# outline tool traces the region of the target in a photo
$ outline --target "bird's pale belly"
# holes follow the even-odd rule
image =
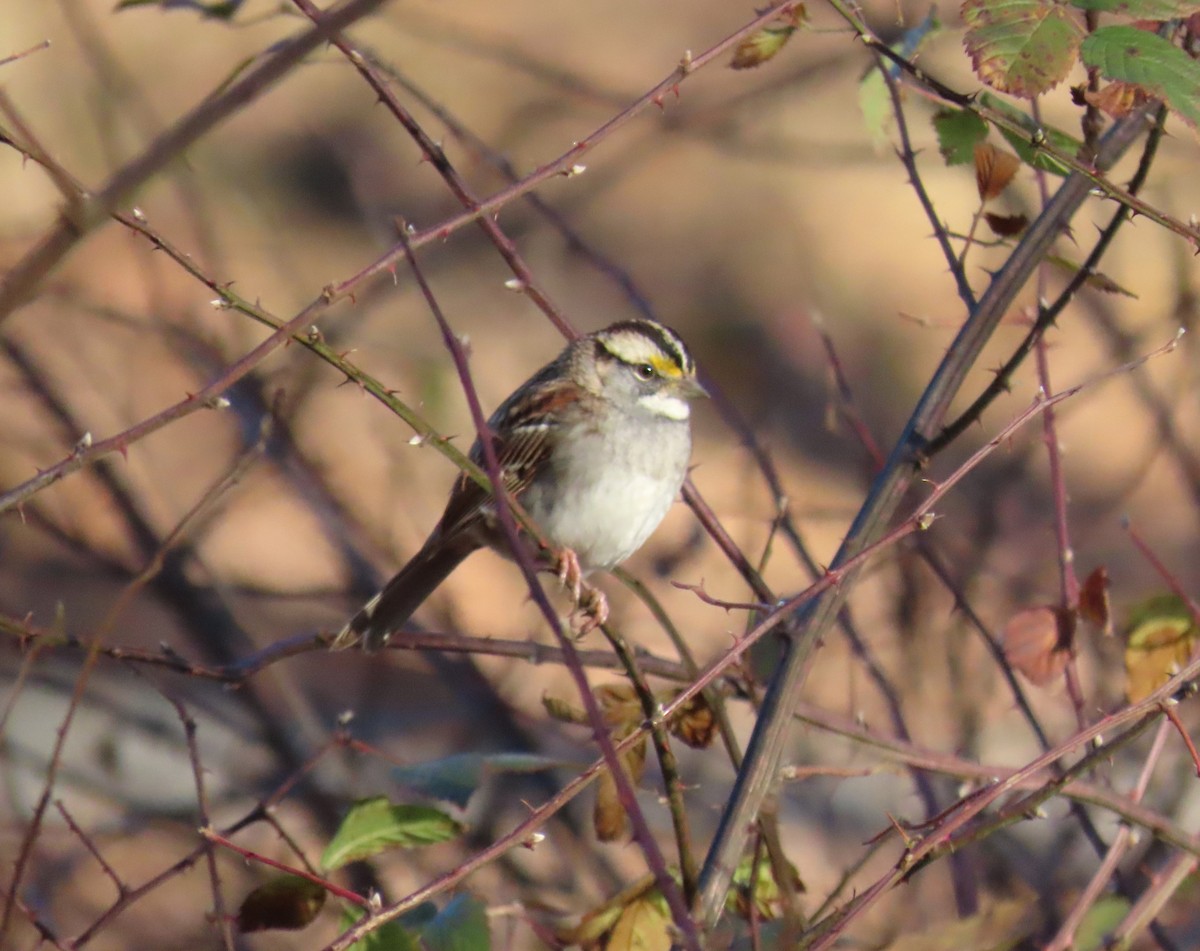
[[[570,502],[556,504],[552,512],[544,510],[536,497],[526,498],[527,510],[554,545],[572,549],[585,570],[608,569],[622,562],[641,546],[662,520],[678,493],[678,484],[672,483],[664,486],[662,478],[633,473],[621,472],[591,480],[574,488]]]

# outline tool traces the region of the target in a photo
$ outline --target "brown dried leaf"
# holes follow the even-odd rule
[[[1085,91],[1083,95],[1086,102],[1094,106],[1113,118],[1122,118],[1147,101],[1147,95],[1144,87],[1124,81],[1113,81],[1096,91]]]
[[[250,892],[242,902],[237,915],[237,924],[240,932],[247,933],[265,930],[296,930],[304,928],[313,921],[324,905],[326,894],[325,889],[310,880],[291,874],[279,875]]]
[[[988,142],[981,142],[974,147],[974,162],[978,192],[982,201],[987,201],[1000,195],[1014,177],[1020,166],[1020,160],[1012,153],[1003,151]]]
[[[593,826],[598,839],[603,842],[615,841],[625,834],[627,827],[627,815],[618,795],[616,783],[611,773],[606,770],[600,776],[597,782],[596,800],[593,812]],[[644,774],[647,751],[647,739],[643,737],[620,755],[621,765],[635,786]]]
[[[1092,571],[1083,584],[1080,591],[1079,612],[1082,617],[1097,628],[1106,636],[1112,636],[1113,628],[1107,567],[1101,565]]]
[[[1002,215],[990,212],[984,212],[984,218],[993,233],[1000,237],[1013,237],[1023,232],[1029,223],[1029,219],[1026,215],[1019,213],[1011,215]]]
[[[1007,662],[1035,685],[1045,685],[1061,675],[1071,655],[1073,644],[1073,616],[1052,606],[1039,606],[1018,611],[1007,622],[1001,635],[1001,642]]]
[[[586,712],[564,699],[546,694],[542,698],[543,707],[552,718],[560,722],[579,724],[585,724],[589,721]]]
[[[716,730],[716,720],[713,711],[706,700],[697,694],[687,701],[670,720],[670,733],[692,748],[703,749],[711,746]]]
[[[620,739],[637,729],[645,719],[643,708],[633,686],[628,683],[613,683],[594,688],[593,693],[603,714],[605,722],[610,728],[614,738]]]

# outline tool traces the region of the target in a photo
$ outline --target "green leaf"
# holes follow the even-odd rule
[[[885,79],[885,73],[896,78],[901,68],[889,60],[881,60],[878,67],[868,71],[859,84],[858,99],[865,126],[876,147],[885,144],[888,124],[892,116],[892,103]],[[911,60],[928,38],[934,34],[941,26],[936,14],[936,10],[931,8],[922,21],[904,32],[896,43],[891,44],[890,48],[904,58]]]
[[[491,944],[485,907],[469,895],[461,894],[450,901],[445,907],[421,932],[421,944],[429,951],[489,951]]]
[[[1073,947],[1074,951],[1096,951],[1107,946],[1107,939],[1128,913],[1131,907],[1130,902],[1124,898],[1113,894],[1098,899],[1087,911],[1075,934]]]
[[[1125,661],[1127,678],[1126,693],[1130,702],[1137,702],[1151,693],[1164,683],[1188,661],[1197,637],[1197,628],[1186,602],[1172,594],[1151,597],[1132,608],[1126,636]]]
[[[962,13],[968,28],[963,40],[977,74],[984,83],[1000,91],[1025,98],[1033,98],[1051,89],[1064,79],[1074,64],[1083,33],[1076,15],[1068,8],[1051,0],[964,0]]]
[[[858,87],[858,101],[866,129],[876,147],[886,144],[888,123],[892,115],[892,104],[883,73],[877,69],[872,69],[863,78]]]
[[[301,930],[313,921],[324,905],[326,893],[321,885],[296,875],[284,874],[275,877],[250,892],[242,902],[237,915],[238,929],[243,933],[274,929],[287,930]]]
[[[779,902],[782,891],[776,878],[770,862],[761,861],[752,856],[744,856],[735,869],[725,903],[726,910],[744,919],[749,919],[752,902],[759,920],[765,921],[777,918],[780,912]],[[804,886],[795,867],[788,861],[787,870],[792,877],[792,891],[804,891]]]
[[[346,951],[421,951],[418,939],[414,936],[397,921],[393,920],[384,924],[350,946]],[[342,917],[341,925],[343,932],[361,921],[365,914],[358,909],[346,909]]]
[[[1132,631],[1146,623],[1166,619],[1191,620],[1192,616],[1186,602],[1178,596],[1171,593],[1150,596],[1130,607],[1126,630]]]
[[[980,97],[980,103],[991,109],[1004,114],[1027,130],[1029,134],[1024,136],[1001,128],[1000,132],[1024,163],[1060,176],[1069,174],[1070,168],[1033,143],[1034,137],[1039,137],[1060,152],[1070,155],[1076,155],[1083,144],[1079,140],[1051,126],[1040,126],[1029,116],[1016,107],[996,96],[984,92]]]
[[[1099,70],[1105,78],[1133,83],[1143,87],[1151,95],[1162,100],[1195,130],[1200,129],[1200,64],[1168,41],[1154,34],[1129,26],[1109,26],[1098,29],[1083,42],[1081,52],[1084,63]]]
[[[973,163],[974,146],[984,140],[988,132],[987,123],[975,113],[968,110],[947,108],[938,111],[933,117],[933,125],[938,138],[939,150],[948,166]]]
[[[1094,271],[1086,277],[1085,284],[1092,289],[1107,293],[1120,295],[1134,299],[1138,298],[1137,294],[1124,287],[1111,278],[1101,272]],[[1080,264],[1058,255],[1048,255],[1045,259],[1047,263],[1055,265],[1073,276],[1080,270]]]
[[[333,870],[353,861],[364,859],[387,849],[398,847],[411,848],[447,841],[461,834],[463,826],[444,813],[431,807],[415,805],[393,805],[384,796],[359,801],[351,809],[322,855],[321,864],[326,870]]]
[[[394,768],[392,775],[397,783],[421,795],[451,802],[461,808],[466,806],[470,798],[490,774],[505,773],[517,773],[526,774],[550,770],[566,765],[564,761],[538,755],[521,753],[464,753],[426,762]]]
[[[1179,18],[1184,18],[1196,12],[1200,12],[1200,0],[1070,0],[1071,4],[1080,9],[1119,14],[1142,20],[1162,21]]]

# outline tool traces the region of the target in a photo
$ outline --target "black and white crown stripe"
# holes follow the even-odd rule
[[[679,335],[669,327],[650,320],[631,320],[617,323],[607,328],[600,336],[605,340],[615,340],[625,333],[643,336],[651,340],[659,352],[671,359],[685,377],[694,375],[695,371],[694,361]],[[610,352],[614,356],[621,358],[620,354]]]

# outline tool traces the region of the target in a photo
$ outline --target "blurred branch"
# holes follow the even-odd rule
[[[1120,206],[1102,231],[1089,254],[1053,302],[1044,306],[1039,301],[1037,317],[1027,334],[1002,367],[996,371],[991,382],[966,410],[945,426],[929,442],[925,450],[927,457],[936,455],[980,419],[986,408],[1001,395],[1010,390],[1015,372],[1077,294],[1096,273],[1100,262],[1123,225],[1132,216],[1129,207]],[[1160,106],[1129,188],[1135,195],[1145,183],[1164,132],[1166,109]]]
[[[627,816],[638,844],[687,947],[700,951],[700,939],[679,886],[673,878],[638,802],[632,782],[617,753],[603,712],[591,689],[571,636],[550,603],[537,576],[538,571],[528,546],[522,538],[512,510],[513,502],[498,460],[497,449],[471,377],[464,349],[450,327],[411,250],[402,223],[400,235],[412,273],[435,319],[454,362],[475,426],[495,506],[495,513],[506,538],[509,550],[523,574],[531,596],[563,650],[567,669],[573,680],[616,789],[619,801]]]
[[[432,227],[417,231],[349,279],[328,289],[330,301],[338,300],[367,278],[391,272],[397,263],[409,253],[432,241],[443,241],[452,233],[483,216],[491,216],[507,204],[555,177],[572,177],[586,170],[578,162],[586,153],[651,106],[664,108],[670,97],[679,95],[679,86],[692,75],[722,57],[745,38],[796,5],[796,0],[784,0],[773,5],[712,47],[697,55],[684,50],[679,64],[667,77],[557,158],[543,164],[519,181],[476,203],[474,208],[449,218]]]
[[[1066,179],[997,274],[960,331],[926,389],[833,561],[836,568],[881,535],[916,475],[915,467],[943,420],[966,375],[1022,286],[1091,190],[1090,177],[1075,172]],[[766,697],[732,796],[724,812],[702,876],[702,918],[709,926],[720,914],[728,884],[744,847],[748,827],[772,785],[783,755],[790,709],[807,672],[813,649],[837,615],[853,583],[853,579],[831,591],[794,620],[805,628],[789,645]],[[1145,113],[1140,109],[1113,126],[1103,139],[1096,160],[1096,167],[1107,170],[1143,132]]]
[[[1200,246],[1200,227],[1182,221],[1164,212],[1109,180],[1106,175],[1112,163],[1101,158],[1101,150],[1090,164],[1043,141],[1037,141],[1037,148],[1070,170],[1072,175],[1085,179],[1091,188],[1126,207],[1131,213],[1142,215],[1187,240],[1192,247]],[[1029,131],[1010,116],[979,103],[975,96],[958,92],[945,85],[891,49],[871,33],[863,22],[855,16],[838,0],[830,0],[859,34],[859,39],[869,48],[890,60],[918,84],[930,90],[940,98],[957,107],[974,113],[991,124],[1022,139],[1029,138]],[[1143,107],[1135,113],[1138,120],[1143,120],[1148,109]],[[1112,128],[1107,135],[1111,143]],[[1127,116],[1121,123],[1134,116]]]
[[[107,220],[135,191],[211,129],[252,102],[333,35],[381,6],[384,0],[348,0],[323,15],[319,24],[274,47],[264,60],[223,89],[208,98],[150,144],[141,154],[115,173],[97,192],[70,199],[60,218],[24,257],[0,277],[0,323],[26,302],[42,282],[82,238]],[[0,138],[11,141],[11,134],[0,128]]]
[[[8,55],[0,59],[0,68],[39,52],[49,48],[50,44],[50,40],[44,40],[39,43],[32,46],[22,51]]]
[[[1132,830],[1128,824],[1122,824],[1118,829],[1102,862],[1062,923],[1054,938],[1045,947],[1045,951],[1068,951],[1074,945],[1076,934],[1084,918],[1092,908],[1115,871],[1119,862],[1133,841]],[[1142,800],[1165,745],[1172,724],[1165,718],[1159,724],[1151,749],[1146,758],[1136,784],[1129,797],[1132,803],[1137,804]]]

